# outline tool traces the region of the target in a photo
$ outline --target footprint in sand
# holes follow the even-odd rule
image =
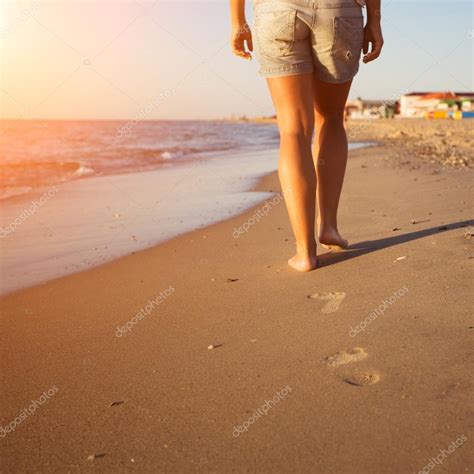
[[[339,307],[346,295],[344,292],[332,292],[328,293],[316,293],[308,297],[314,299],[318,299],[322,301],[326,301],[326,303],[321,310],[321,312],[326,314],[336,312],[339,308]]]
[[[379,373],[370,369],[364,369],[355,368],[343,370],[341,373],[337,368],[335,374],[343,381],[348,384],[356,386],[363,386],[375,384],[379,382],[381,377]],[[369,356],[362,347],[355,347],[347,351],[341,351],[331,356],[327,357],[324,361],[330,367],[335,367],[354,362],[357,362],[365,359]]]
[[[378,383],[380,380],[380,374],[375,371],[369,369],[359,370],[356,369],[350,373],[342,374],[342,380],[347,383],[351,385],[360,386],[370,385]]]
[[[362,360],[368,357],[368,355],[363,348],[358,347],[354,347],[348,351],[341,351],[332,356],[327,357],[325,360],[328,366],[333,367],[345,364]]]

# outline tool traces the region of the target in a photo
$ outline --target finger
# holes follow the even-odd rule
[[[380,42],[376,42],[378,43],[372,43],[372,47],[370,53],[367,54],[364,58],[364,62],[367,63],[372,61],[376,59],[380,56],[383,44]]]
[[[234,54],[239,57],[245,58],[245,52],[243,52],[238,50],[234,50]]]
[[[367,36],[364,36],[363,49],[363,53],[364,55],[368,53],[369,49],[369,40]]]
[[[370,41],[368,49],[368,53],[364,56],[364,60],[363,58],[364,63],[367,63],[373,60],[374,59],[373,54],[374,56],[375,45],[372,41],[371,43]]]
[[[245,50],[244,44],[244,40],[240,38],[235,38],[233,42],[232,49],[234,54],[239,57],[250,60],[252,59],[250,53]]]
[[[232,47],[234,54],[242,54],[244,51],[244,43],[242,39],[238,37],[233,38]]]
[[[240,49],[235,49],[234,47],[233,52],[236,56],[241,57],[245,59],[251,59],[251,57],[249,53]]]
[[[253,51],[253,40],[251,34],[247,40],[247,46],[249,50],[249,51]]]
[[[367,63],[371,61],[372,53],[373,52],[368,52],[368,53],[364,55],[363,60],[364,63]]]

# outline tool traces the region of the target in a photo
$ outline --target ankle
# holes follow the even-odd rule
[[[325,220],[327,221],[320,221],[319,226],[320,232],[323,231],[335,231],[337,232],[338,227],[337,225],[337,221],[331,221]]]
[[[296,251],[298,255],[310,257],[315,255],[316,253],[316,242],[309,243],[303,244],[297,242],[296,245]]]

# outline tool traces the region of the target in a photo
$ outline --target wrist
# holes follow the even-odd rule
[[[245,17],[240,19],[236,19],[236,20],[232,22],[232,27],[234,30],[237,29],[245,28],[245,27],[247,24]]]
[[[367,20],[367,25],[379,28],[381,28],[381,19],[376,17],[374,18],[368,17]]]
[[[367,15],[367,23],[376,24],[381,22],[381,12],[380,10],[377,10],[373,11],[369,11]]]

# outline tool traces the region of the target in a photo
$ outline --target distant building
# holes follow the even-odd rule
[[[346,117],[353,119],[382,118],[388,118],[393,117],[397,110],[397,102],[392,102],[385,100],[365,100],[358,97],[356,100],[348,101],[346,105]]]
[[[454,112],[459,111],[470,112],[474,110],[474,92],[413,92],[400,97],[400,116],[406,118],[422,118],[438,112]]]

